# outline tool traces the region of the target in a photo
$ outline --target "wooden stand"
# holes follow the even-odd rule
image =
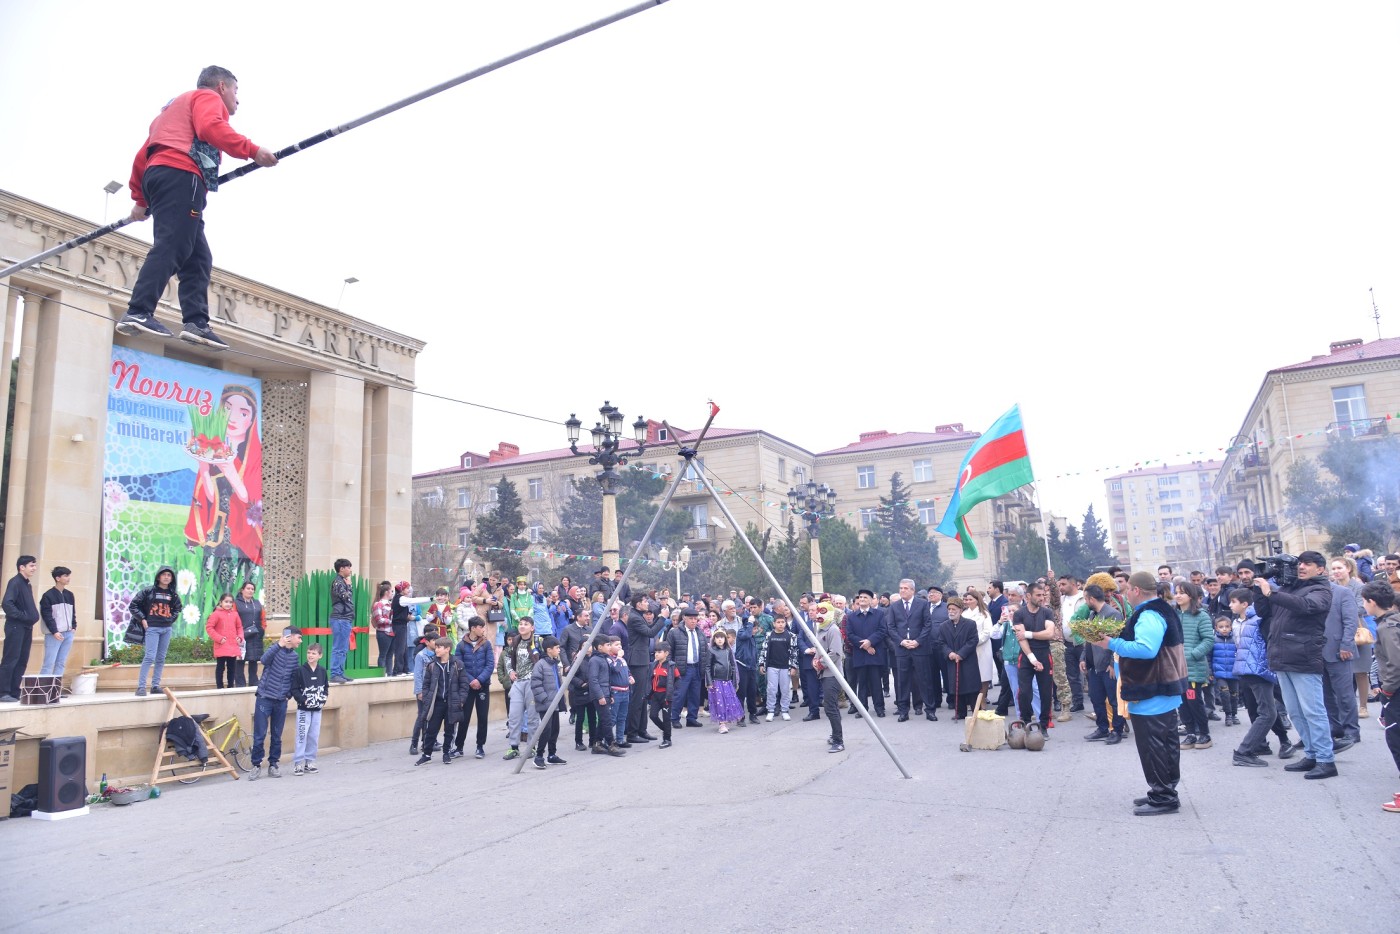
[[[170,702],[163,726],[150,782],[153,786],[192,777],[189,773],[176,774],[175,770],[185,767],[188,761],[167,744],[167,735],[169,722],[177,712],[185,716],[191,716],[169,688],[163,688],[163,692]],[[239,777],[237,770],[214,744],[208,743],[209,754],[221,763],[220,767],[206,768],[197,774],[201,777],[216,775],[223,773],[231,774],[236,781]],[[164,776],[159,775],[163,770],[171,773]]]

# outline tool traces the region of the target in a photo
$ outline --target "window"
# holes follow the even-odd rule
[[[463,454],[460,459],[460,466],[463,468],[469,468],[473,466],[473,457],[470,455]]]
[[[1134,481],[1129,481],[1128,487],[1130,492],[1135,492],[1136,487]]]
[[[691,515],[692,526],[698,528],[707,527],[709,522],[708,515],[708,504],[703,503],[685,507]]]
[[[465,487],[461,487],[457,489],[457,504],[458,508],[469,508],[471,505],[471,500],[470,491]]]
[[[780,480],[786,480],[787,470],[786,459],[782,457],[778,457],[778,475]]]
[[[920,459],[914,461],[914,482],[927,482],[934,480],[932,463],[932,459]]]
[[[873,465],[871,466],[857,466],[857,489],[871,489],[876,486],[875,473],[875,469]]]
[[[669,440],[669,431],[665,428],[658,428],[656,434],[657,442],[665,442]]]
[[[936,506],[928,505],[930,506],[920,506],[918,511],[920,524],[928,525],[935,525],[937,521],[936,514]]]
[[[1137,537],[1135,536],[1133,540],[1134,544],[1141,544],[1142,540],[1141,537]]]
[[[1138,509],[1135,504],[1131,509],[1131,515],[1136,518],[1139,514]]]
[[[1115,480],[1110,483],[1110,491],[1120,492],[1122,489],[1122,480]]]
[[[793,470],[793,482],[795,486],[801,486],[805,484],[807,479],[805,467],[795,467]]]
[[[1158,495],[1159,500],[1173,500],[1181,498],[1181,490],[1161,490]]]
[[[538,500],[542,498],[543,494],[543,482],[542,478],[531,478],[527,480],[528,496],[530,500]]]
[[[527,537],[529,542],[534,543],[539,543],[542,539],[543,531],[542,526],[535,524],[527,527]]]
[[[1175,486],[1179,484],[1179,477],[1175,475],[1161,477],[1158,482],[1158,486]]]
[[[1364,420],[1368,418],[1363,385],[1358,385],[1333,387],[1332,392],[1335,422],[1350,422]]]
[[[1157,525],[1156,521],[1154,521],[1150,523],[1150,528],[1155,531],[1157,529]]]
[[[421,496],[421,500],[425,506],[434,507],[441,506],[443,501],[443,492],[440,487],[435,489],[424,492]]]
[[[863,530],[869,529],[875,522],[877,512],[877,508],[873,507],[859,508],[859,516],[860,528]]]
[[[1161,513],[1179,513],[1183,512],[1183,505],[1178,503],[1179,504],[1163,504],[1161,507]]]
[[[1138,531],[1141,525],[1135,521],[1132,525],[1132,531]]]
[[[564,488],[566,492],[571,490],[574,488],[575,480],[575,474],[565,474],[563,477]]]
[[[463,528],[459,528],[457,531],[457,542],[458,548],[465,549],[468,547],[469,541],[469,529]]]
[[[697,456],[687,462],[686,469],[684,475],[684,479],[688,481],[698,482],[700,478],[698,472],[704,468],[704,458]]]
[[[499,502],[499,489],[494,485],[487,488],[487,502],[493,504]]]
[[[1160,549],[1154,548],[1152,551],[1152,556],[1155,558],[1160,557]]]

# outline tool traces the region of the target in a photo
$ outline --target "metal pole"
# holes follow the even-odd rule
[[[350,122],[323,131],[275,152],[279,160],[471,80],[659,5],[667,0],[648,0],[490,63],[374,111]],[[4,278],[60,253],[102,237],[131,222],[129,217],[112,223],[0,270],[0,278]],[[219,177],[218,183],[222,184],[250,173],[260,167],[256,163],[250,162]]]
[[[872,715],[860,701],[855,690],[844,678],[840,670],[807,624],[795,610],[797,605],[787,594],[747,535],[740,533],[735,536],[735,540],[743,542],[788,607],[793,608],[792,618],[802,630],[821,657],[824,664],[832,673],[894,763],[904,778],[909,779],[913,777],[874,722]],[[703,469],[697,469],[696,474],[734,529],[741,528],[722,499],[711,484]]]
[[[659,523],[685,476],[686,470],[677,471],[663,500],[624,571],[623,578],[617,583],[601,616],[590,632],[588,640],[580,649],[545,712],[540,718],[541,727],[553,715],[585,657],[584,649],[592,643],[604,622],[609,618],[612,606],[618,603],[618,596],[631,576],[631,572],[642,552],[647,546]],[[720,408],[711,404],[711,412],[695,441],[689,448],[681,447],[680,454],[689,462],[693,458]],[[538,745],[531,745],[531,756],[521,757],[514,771],[519,774],[528,758],[533,758],[538,749]]]

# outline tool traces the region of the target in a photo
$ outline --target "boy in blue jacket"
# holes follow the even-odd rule
[[[1237,653],[1232,618],[1221,615],[1214,620],[1215,642],[1212,652],[1212,674],[1216,681],[1216,697],[1224,710],[1224,722],[1226,726],[1238,725],[1239,683],[1234,674],[1234,665]]]
[[[485,621],[478,616],[471,618],[466,633],[455,649],[454,655],[462,664],[468,684],[464,715],[457,725],[453,756],[463,756],[466,736],[474,710],[477,718],[477,731],[474,758],[483,760],[490,700],[490,679],[495,667],[494,648],[485,636]]]

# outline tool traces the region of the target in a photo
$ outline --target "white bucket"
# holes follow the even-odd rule
[[[90,672],[77,675],[73,680],[71,693],[74,695],[91,695],[95,694],[99,675],[95,672]]]

